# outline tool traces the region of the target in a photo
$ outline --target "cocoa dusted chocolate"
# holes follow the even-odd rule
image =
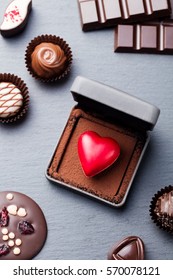
[[[32,0],[13,0],[9,5],[5,11],[3,21],[0,27],[0,31],[3,37],[9,37],[15,35],[20,32],[24,29],[27,23],[31,9],[32,5]]]
[[[125,201],[145,149],[149,140],[147,131],[153,129],[159,115],[159,109],[154,106],[122,92],[97,82],[78,76],[72,86],[71,91],[74,98],[78,103],[72,110],[64,130],[46,172],[48,179],[55,182],[60,183],[72,190],[75,190],[104,202],[112,206],[121,206]],[[87,177],[84,173],[78,153],[78,142],[81,136],[86,134],[89,130],[103,138],[110,138],[117,142],[120,148],[120,154],[117,160],[110,166],[98,174],[92,177]],[[90,151],[94,156],[96,147]],[[144,118],[144,110],[145,112],[145,121]]]
[[[151,20],[156,18],[169,17],[171,13],[171,7],[170,0],[149,0],[151,1],[145,0],[107,0],[109,1],[103,0],[78,0],[79,9],[82,27],[83,31],[88,31],[117,25],[118,24],[133,22],[142,22],[147,20]]]
[[[108,260],[144,260],[144,244],[142,240],[139,237],[135,236],[129,236],[117,243],[112,247],[108,253],[108,257],[107,255]]]
[[[17,192],[9,191],[10,192],[5,191],[0,193],[0,260],[24,260],[31,259],[39,253],[43,246],[46,240],[47,234],[47,226],[45,218],[43,213],[38,204],[29,197],[21,193]]]

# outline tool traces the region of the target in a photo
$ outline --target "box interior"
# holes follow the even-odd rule
[[[117,204],[121,203],[127,191],[146,142],[148,133],[128,128],[118,122],[116,123],[104,119],[104,114],[100,115],[92,112],[87,111],[79,106],[75,106],[72,110],[63,133],[55,151],[47,172],[48,176],[58,182],[61,182],[69,187],[84,191],[85,193],[112,203]],[[104,171],[94,177],[90,178],[86,177],[82,169],[78,154],[77,145],[79,136],[84,132],[89,130],[93,131],[104,137],[110,137],[114,139],[119,143],[121,150],[120,156],[115,163]]]

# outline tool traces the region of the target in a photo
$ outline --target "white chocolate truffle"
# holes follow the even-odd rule
[[[9,82],[1,82],[0,85],[0,117],[3,118],[7,118],[13,116],[14,116],[18,113],[21,108],[23,104],[23,95],[22,95],[20,90],[13,84]]]

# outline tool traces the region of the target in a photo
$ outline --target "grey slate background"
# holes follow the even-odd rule
[[[113,29],[103,30],[87,33],[81,31],[78,9],[76,0],[53,0],[47,1],[33,0],[33,7],[27,27],[21,35],[6,40],[0,35],[0,73],[9,72],[18,75],[27,83],[30,94],[30,108],[26,119],[21,124],[7,125],[0,125],[0,191],[11,190],[22,192],[32,197],[40,205],[44,212],[48,223],[48,236],[46,244],[40,253],[35,259],[106,259],[107,252],[114,243],[129,235],[136,235],[142,238],[145,244],[146,254],[146,259],[173,259],[173,250],[172,236],[159,229],[151,222],[149,214],[149,205],[152,197],[160,188],[173,183],[173,135],[172,131],[173,117],[173,56],[169,56],[141,54],[119,54],[113,52]],[[151,140],[128,197],[125,206],[120,209],[115,209],[50,183],[45,177],[44,173],[59,138],[65,125],[71,109],[75,104],[70,93],[70,88],[74,79],[78,75],[91,78],[117,88],[141,98],[158,106],[161,110],[160,118],[151,136]],[[47,34],[54,34],[64,38],[72,48],[74,60],[72,70],[68,79],[60,84],[46,85],[34,80],[27,72],[24,61],[24,53],[27,45],[36,35]],[[10,1],[1,0],[0,9],[1,20],[6,7]]]

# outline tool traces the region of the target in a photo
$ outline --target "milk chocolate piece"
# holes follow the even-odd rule
[[[31,55],[31,65],[33,70],[36,74],[42,78],[50,78],[54,76],[60,75],[64,70],[66,67],[66,62],[67,58],[62,48],[56,44],[55,44],[48,42],[44,42],[36,46],[32,54]]]
[[[144,246],[143,242],[139,237],[133,236],[129,236],[118,243],[114,245],[108,253],[108,260],[144,260]]]
[[[42,248],[45,242],[47,235],[47,226],[45,218],[43,213],[38,204],[29,197],[21,193],[11,191],[7,192],[3,191],[5,192],[0,192],[0,229],[0,260],[25,260],[30,259],[37,255]],[[22,217],[16,213],[16,215],[11,214],[8,210],[10,205],[15,205],[19,209],[23,207],[25,208],[27,213],[25,217]],[[2,215],[4,220],[6,215],[8,215],[8,223],[2,223]],[[13,194],[13,198],[10,201],[7,197],[8,193]]]
[[[144,24],[126,25],[118,25],[115,29],[115,43],[114,48],[115,52],[122,52],[141,53],[164,54],[173,54],[173,22],[171,19],[170,21],[160,22],[152,22]]]
[[[142,22],[146,20],[150,20],[155,18],[159,18],[171,15],[171,9],[170,0],[78,0],[79,9],[80,13],[81,23],[83,31],[87,31],[107,27],[114,26],[121,23],[135,22],[139,21]]]
[[[49,34],[38,36],[31,40],[26,49],[25,56],[25,61],[27,69],[34,78],[44,82],[53,82],[58,81],[67,76],[71,69],[72,59],[72,52],[70,47],[64,39],[54,35]]]
[[[170,185],[170,186],[164,188],[156,194],[155,195],[153,198],[151,203],[150,208],[151,217],[156,224],[156,225],[165,230],[171,233],[173,233],[173,186]]]

